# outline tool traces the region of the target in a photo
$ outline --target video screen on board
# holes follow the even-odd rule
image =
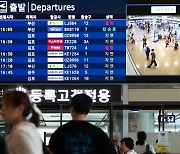
[[[161,3],[157,2],[153,3],[154,1],[147,4],[143,4],[143,2],[135,1],[132,4],[129,0],[130,3],[126,5],[127,12],[126,17],[126,75],[132,77],[132,79],[142,80],[142,82],[150,82],[149,80],[157,82],[168,82],[179,81],[178,77],[180,76],[180,51],[179,47],[180,39],[180,18],[179,14],[180,10],[180,4],[169,4],[164,1]],[[135,76],[139,76],[139,78]],[[166,80],[163,79],[166,78]]]

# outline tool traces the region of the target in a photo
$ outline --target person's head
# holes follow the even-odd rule
[[[8,90],[3,94],[2,101],[2,109],[1,113],[5,121],[6,121],[12,124],[13,125],[15,125],[22,121],[27,120],[26,118],[32,113],[32,116],[30,120],[33,123],[37,126],[39,126],[39,114],[35,112],[33,108],[29,98],[27,94],[21,91],[16,91]]]
[[[77,114],[82,114],[87,115],[91,109],[93,104],[93,102],[91,98],[91,97],[87,96],[89,95],[84,94],[78,94],[74,96],[71,100],[70,108],[74,110],[72,111],[75,112]]]
[[[156,141],[156,145],[158,142],[158,138]]]
[[[134,149],[134,142],[132,138],[124,138],[120,141],[121,143],[121,147],[123,152],[127,152]]]
[[[151,52],[154,52],[154,49],[151,49]]]
[[[139,132],[138,132],[137,136],[138,142],[137,140],[137,144],[142,145],[144,145],[147,137],[146,133],[143,131]]]
[[[118,142],[118,138],[113,138],[112,144],[116,147],[119,145]]]

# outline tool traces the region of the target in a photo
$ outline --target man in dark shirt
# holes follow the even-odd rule
[[[150,68],[154,62],[154,66],[157,66],[156,59],[156,55],[154,51],[154,49],[151,50],[151,55],[152,57],[150,65],[146,67]]]
[[[53,133],[49,142],[49,148],[51,153],[54,154],[116,154],[116,152],[111,142],[105,133],[99,128],[87,122],[86,119],[87,115],[92,107],[93,103],[91,98],[85,94],[78,94],[72,98],[70,108],[71,115],[73,120],[62,126],[61,126]]]
[[[149,60],[150,48],[147,46],[145,46],[146,57],[148,57],[145,59]]]
[[[178,47],[178,42],[176,41],[174,45],[174,49],[177,53]]]
[[[142,39],[143,43],[143,48],[144,48],[146,44],[147,39],[144,35],[143,41]]]

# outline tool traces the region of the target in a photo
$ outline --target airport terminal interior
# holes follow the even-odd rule
[[[150,75],[148,74],[157,75],[176,75],[180,74],[180,52],[177,47],[175,50],[175,43],[179,44],[180,36],[180,16],[170,16],[160,15],[154,16],[156,15],[142,16],[135,16],[127,15],[127,29],[126,33],[127,47],[127,52],[129,64],[127,74],[132,75]],[[149,58],[147,58],[145,50],[145,46],[148,46],[150,50],[153,49],[156,55],[157,66],[152,65],[152,68],[147,68],[150,64],[151,60],[151,53],[149,54]],[[143,38],[145,38],[145,45],[143,45]],[[168,44],[166,45],[167,40]]]
[[[29,120],[29,116],[33,116],[33,106],[37,105],[41,111],[40,118],[40,125],[38,129],[43,142],[47,147],[52,134],[56,129],[72,120],[72,116],[70,113],[70,105],[71,99],[77,94],[84,93],[92,97],[93,107],[87,117],[87,121],[103,130],[111,140],[117,139],[120,146],[120,140],[126,137],[131,137],[136,144],[137,139],[137,133],[144,130],[147,134],[147,143],[164,154],[180,154],[180,64],[180,17],[179,12],[180,5],[172,6],[173,4],[162,6],[155,6],[156,13],[151,13],[150,10],[156,4],[141,4],[142,2],[135,3],[136,0],[117,0],[91,0],[81,1],[76,0],[50,1],[45,5],[45,1],[35,1],[31,2],[25,1],[16,4],[9,1],[0,1],[0,108],[2,105],[2,99],[5,90],[10,89],[14,91],[22,91],[29,94],[26,96],[29,107],[26,117],[24,106],[20,105],[15,106],[13,101],[9,100],[13,107],[21,107],[21,119],[23,114],[23,122]],[[82,137],[85,133],[80,133],[76,131],[70,140],[66,134],[66,140],[77,149],[83,150],[88,147],[83,145]],[[10,126],[0,114],[0,131],[5,137],[13,128],[14,122]],[[175,8],[175,13],[169,12],[171,8]],[[92,137],[87,135],[88,144]],[[75,135],[79,135],[82,140],[78,140]],[[142,9],[136,11],[137,6]],[[145,6],[149,10],[143,11]],[[12,112],[6,112],[11,116]],[[77,154],[82,152],[73,152]],[[61,6],[62,9],[57,9]],[[67,143],[66,148],[69,148]]]

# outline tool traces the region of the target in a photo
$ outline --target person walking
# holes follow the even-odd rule
[[[13,127],[13,128],[10,132],[6,137],[6,141],[9,154],[43,154],[42,141],[40,135],[38,131],[37,126],[39,126],[40,121],[39,118],[39,114],[37,113],[38,109],[35,105],[30,102],[29,97],[27,94],[21,91],[9,90],[8,90],[4,92],[2,99],[2,110],[1,112],[2,116],[6,122],[10,123]]]
[[[177,53],[178,47],[179,46],[177,40],[174,45],[174,51],[176,51]]]
[[[151,49],[151,55],[152,57],[150,65],[146,67],[150,68],[154,62],[154,66],[157,66],[156,57],[156,53],[155,55],[154,49]]]
[[[144,48],[146,44],[147,39],[144,35],[143,41],[142,39],[143,43],[143,48]]]
[[[149,60],[150,49],[149,46],[146,45],[145,47],[146,59]]]
[[[169,44],[169,39],[167,37],[165,41],[166,47],[167,48]]]

